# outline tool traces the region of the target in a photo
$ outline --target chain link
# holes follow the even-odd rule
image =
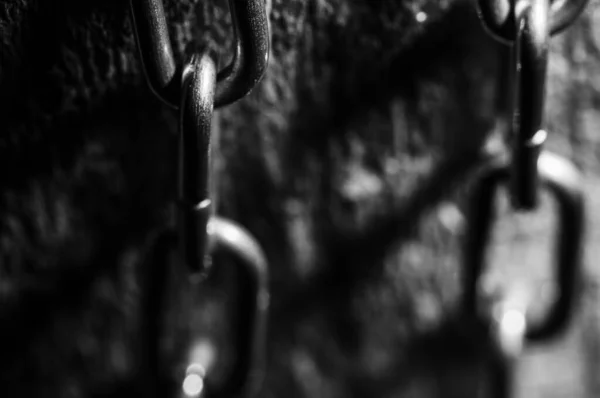
[[[223,384],[223,388],[213,388],[207,384],[206,396],[211,398],[252,397],[258,393],[264,378],[266,362],[267,326],[270,295],[269,291],[268,268],[266,257],[258,242],[246,229],[230,220],[216,216],[211,218],[208,227],[208,231],[210,238],[209,246],[212,253],[224,252],[236,259],[240,273],[239,279],[241,296],[235,314],[236,323],[234,327],[239,331],[236,346],[236,360],[228,378]],[[195,365],[192,363],[187,367]]]
[[[538,185],[537,160],[547,134],[543,128],[544,110],[548,57],[549,37],[549,0],[532,0],[527,4],[516,10],[517,32],[517,37],[513,47],[513,62],[515,81],[514,89],[516,96],[513,118],[512,130],[509,137],[512,141],[513,153],[513,159],[511,181],[511,197],[514,208],[529,210],[536,208],[538,201]]]
[[[215,108],[230,104],[247,95],[261,79],[268,64],[270,40],[266,11],[265,0],[229,0],[234,37],[233,59],[231,63],[220,71],[217,78],[218,83],[215,95]],[[181,69],[176,65],[171,44],[162,0],[131,0],[130,5],[133,24],[139,51],[149,86],[159,99],[174,108],[179,106]]]
[[[575,299],[576,283],[580,270],[580,257],[584,220],[584,204],[580,173],[570,162],[549,152],[543,152],[538,163],[541,183],[556,200],[558,207],[558,226],[556,230],[556,261],[554,277],[557,285],[557,297],[545,318],[538,322],[527,322],[526,341],[535,342],[550,339],[564,331],[568,324]],[[468,228],[463,247],[465,272],[463,304],[464,311],[472,316],[478,316],[478,299],[480,279],[485,270],[485,256],[490,238],[491,227],[495,219],[494,208],[494,200],[498,187],[508,181],[510,173],[510,164],[500,159],[489,167],[477,181],[469,199]]]
[[[192,270],[201,271],[205,270],[204,251],[206,246],[205,229],[215,201],[210,188],[211,174],[210,159],[211,149],[215,144],[211,143],[211,130],[212,112],[214,108],[232,103],[249,93],[262,77],[267,67],[269,54],[269,33],[264,0],[229,0],[235,41],[233,61],[214,76],[215,66],[207,52],[192,57],[182,68],[175,65],[162,0],[131,0],[131,13],[141,57],[148,83],[156,95],[166,103],[180,110],[179,181],[179,202],[181,206],[178,217],[185,261]],[[219,142],[215,136],[212,141]]]
[[[501,309],[498,314],[480,314],[479,291],[481,277],[486,270],[486,253],[490,239],[492,225],[495,218],[495,196],[500,185],[508,183],[510,176],[510,165],[503,157],[492,164],[475,183],[469,198],[467,219],[468,223],[463,249],[464,273],[462,305],[463,313],[469,317],[490,319],[494,346],[500,362],[495,364],[495,381],[503,380],[503,383],[512,383],[514,363],[524,344],[543,342],[557,337],[567,330],[575,309],[577,288],[581,271],[581,254],[583,239],[585,214],[583,193],[580,174],[572,163],[558,156],[544,151],[539,158],[538,169],[541,184],[555,199],[558,209],[558,224],[555,232],[556,248],[553,278],[557,294],[544,318],[537,320],[530,319],[526,309]],[[510,397],[513,387],[509,385],[496,386],[500,398]],[[522,314],[522,335],[510,335],[518,321],[519,314]],[[501,307],[506,297],[496,297]]]

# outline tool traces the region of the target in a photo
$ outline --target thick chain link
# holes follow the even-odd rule
[[[206,228],[210,217],[214,211],[216,199],[211,186],[213,178],[211,167],[212,154],[215,144],[211,132],[217,71],[215,63],[207,52],[192,56],[183,71],[180,108],[178,156],[178,194],[177,205],[178,229],[183,259],[192,272],[203,272],[210,262],[206,257],[207,239]]]
[[[541,341],[552,338],[563,332],[568,325],[575,300],[576,286],[580,270],[580,257],[584,220],[584,201],[580,174],[571,162],[549,152],[543,152],[539,159],[538,168],[542,185],[556,200],[558,207],[558,226],[556,230],[556,262],[554,276],[556,283],[557,297],[545,318],[537,322],[527,321],[526,340],[530,342]],[[464,258],[465,274],[463,304],[464,312],[477,317],[480,279],[485,271],[485,259],[491,232],[491,227],[494,221],[494,200],[499,186],[507,182],[510,174],[510,163],[500,160],[488,168],[474,186],[469,200],[467,217],[469,222],[464,243]]]
[[[210,163],[212,148],[218,144],[218,137],[211,138],[212,109],[234,102],[247,94],[262,78],[268,63],[270,39],[264,0],[229,0],[235,41],[233,61],[214,76],[215,66],[208,53],[195,55],[182,67],[177,66],[173,56],[162,0],[131,0],[131,12],[141,57],[149,86],[160,99],[180,111],[179,180],[179,205],[178,218],[182,249],[186,264],[193,270],[202,272],[205,268],[206,226],[211,213],[215,207],[216,199],[210,189],[211,170]]]
[[[515,83],[514,90],[509,95],[515,95],[516,101],[512,113],[512,128],[509,135],[513,149],[513,165],[511,177],[511,199],[515,209],[532,210],[537,206],[538,198],[537,191],[537,159],[547,135],[543,128],[544,118],[544,109],[549,41],[551,36],[563,30],[572,23],[584,8],[588,0],[476,0],[477,8],[484,27],[496,39],[512,46],[512,53],[508,62],[512,63]]]
[[[541,149],[547,135],[543,127],[549,40],[550,36],[549,25],[549,0],[531,0],[529,4],[525,5],[516,11],[517,35],[513,48],[513,55],[512,60],[515,79],[514,90],[517,98],[513,113],[513,123],[509,138],[512,140],[513,156],[511,187],[511,197],[514,208],[531,210],[537,206],[538,200],[538,183],[537,160]]]

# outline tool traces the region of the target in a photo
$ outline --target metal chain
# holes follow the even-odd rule
[[[184,397],[197,397],[205,391],[210,398],[223,398],[242,395],[250,396],[255,392],[262,379],[266,338],[266,325],[269,301],[267,260],[259,244],[242,226],[229,220],[215,216],[216,192],[211,160],[214,147],[218,142],[218,137],[211,137],[211,126],[214,108],[230,104],[247,95],[261,79],[268,64],[270,36],[267,20],[265,0],[229,0],[235,41],[233,61],[219,72],[210,53],[205,50],[193,55],[181,67],[176,64],[171,47],[162,0],[131,0],[131,14],[141,58],[149,86],[157,97],[167,104],[179,110],[177,232],[181,256],[192,282],[207,272],[210,263],[208,253],[223,252],[233,256],[241,272],[241,299],[236,313],[238,334],[236,362],[223,388],[203,384],[207,371],[202,362],[193,354],[195,341],[194,331],[179,361],[185,369],[178,377]],[[154,355],[156,363],[148,365],[155,369],[160,368],[159,359]]]
[[[528,322],[526,341],[535,342],[552,338],[559,334],[567,327],[574,301],[575,285],[579,272],[579,258],[583,234],[584,216],[584,201],[580,174],[572,163],[549,152],[542,152],[538,164],[541,184],[554,196],[558,205],[558,220],[556,252],[555,279],[557,286],[557,297],[548,314],[542,321],[534,323]],[[485,256],[490,238],[491,227],[495,219],[494,208],[494,200],[498,187],[509,180],[510,164],[502,159],[498,159],[496,163],[492,164],[476,182],[470,194],[467,218],[469,222],[464,243],[464,260],[465,272],[463,308],[467,314],[477,316],[479,281],[485,270]]]
[[[216,81],[216,66],[209,54],[203,53],[192,57],[183,71],[180,108],[178,158],[178,186],[177,221],[182,255],[185,263],[192,272],[202,272],[207,269],[209,262],[206,257],[207,239],[206,229],[209,219],[214,211],[216,198],[211,188],[212,182],[211,158],[216,139],[211,141],[211,132]]]
[[[512,111],[513,124],[508,134],[512,155],[509,160],[497,158],[476,182],[469,198],[468,227],[463,249],[465,271],[462,311],[470,317],[484,317],[490,321],[490,336],[495,352],[493,394],[499,398],[510,398],[514,393],[515,364],[524,345],[555,338],[567,329],[574,312],[577,285],[581,270],[580,260],[584,229],[584,197],[580,173],[570,161],[548,152],[541,152],[547,134],[543,127],[543,112],[545,96],[549,40],[551,36],[563,30],[573,22],[587,4],[587,0],[477,0],[479,15],[487,32],[501,42],[513,46],[510,60],[513,64],[515,104]],[[546,316],[537,322],[529,318],[526,308],[510,308],[504,300],[496,304],[496,314],[480,314],[478,299],[479,282],[485,270],[485,255],[494,218],[494,199],[498,186],[508,185],[515,210],[533,210],[538,207],[538,187],[544,187],[554,198],[558,205],[558,224],[556,232],[556,263],[554,269],[554,279],[557,293]]]
[[[553,277],[556,294],[545,317],[536,320],[530,319],[526,308],[513,308],[506,306],[505,297],[495,298],[501,300],[496,305],[497,311],[485,314],[480,313],[479,296],[480,279],[486,270],[486,252],[490,241],[491,229],[495,218],[494,199],[499,187],[508,183],[510,179],[511,164],[504,158],[497,158],[474,184],[469,198],[467,219],[468,223],[463,249],[464,272],[462,306],[462,312],[470,318],[484,317],[490,324],[490,337],[493,341],[496,361],[501,361],[494,364],[495,382],[503,384],[494,386],[495,393],[498,398],[511,398],[513,387],[509,385],[514,377],[514,368],[516,359],[525,344],[542,342],[558,337],[568,328],[575,309],[577,288],[581,271],[581,252],[583,240],[585,214],[584,197],[580,173],[572,163],[550,152],[543,152],[539,158],[537,171],[541,185],[554,197],[558,207],[558,224],[556,228],[556,250]]]
[[[584,8],[589,0],[477,0],[478,13],[487,31],[496,39],[512,46],[512,55],[507,62],[511,62],[514,75],[514,91],[509,94],[516,97],[512,114],[512,127],[508,137],[512,142],[513,165],[510,188],[512,203],[515,209],[532,210],[537,206],[538,198],[537,191],[537,159],[547,135],[543,128],[548,52],[550,36],[559,33],[572,23]]]
[[[215,107],[221,107],[232,103],[248,94],[261,79],[268,64],[270,38],[265,4],[265,0],[229,0],[234,37],[234,50],[232,62],[218,73],[218,84],[215,95]],[[140,54],[149,86],[158,97],[172,107],[177,108],[180,100],[180,78],[182,69],[178,67],[173,54],[162,0],[130,0],[132,20]]]

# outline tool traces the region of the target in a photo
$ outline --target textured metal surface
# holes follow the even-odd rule
[[[231,63],[218,73],[218,84],[214,106],[218,107],[233,103],[248,94],[261,79],[268,64],[270,37],[265,4],[265,0],[230,0],[229,5],[235,37],[233,59]],[[148,82],[154,93],[164,102],[176,108],[179,101],[179,76],[181,72],[174,59],[162,0],[131,0],[131,12],[140,54]]]
[[[550,153],[545,152],[539,157],[538,168],[541,183],[555,199],[558,206],[558,225],[556,229],[556,261],[554,273],[554,282],[557,296],[543,320],[535,323],[527,321],[526,340],[530,342],[549,339],[563,332],[568,326],[573,313],[577,283],[580,275],[580,259],[584,229],[584,202],[581,184],[581,178],[575,167],[568,161]],[[476,184],[469,200],[468,228],[464,249],[464,278],[463,309],[470,315],[477,316],[478,291],[480,279],[486,269],[485,256],[490,238],[491,227],[494,221],[494,199],[498,187],[509,179],[510,168],[505,162],[498,162],[492,166]]]
[[[515,28],[518,22],[515,14],[521,9],[527,7],[533,2],[529,0],[476,0],[478,14],[482,21],[484,27],[494,38],[505,43],[511,43],[515,41],[517,36]],[[580,14],[588,3],[588,0],[552,0],[550,11],[550,25],[549,30],[552,35],[558,34],[568,27]]]

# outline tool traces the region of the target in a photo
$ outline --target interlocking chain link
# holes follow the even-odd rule
[[[178,376],[184,397],[197,397],[205,392],[211,398],[223,398],[242,395],[249,396],[255,393],[263,377],[266,337],[266,326],[269,301],[267,261],[261,247],[248,231],[234,222],[215,216],[216,191],[213,187],[215,178],[212,168],[213,149],[219,137],[212,137],[211,128],[214,109],[234,102],[248,94],[261,79],[267,67],[270,41],[265,0],[229,0],[235,41],[233,61],[219,72],[210,52],[205,50],[193,55],[181,67],[176,64],[171,47],[162,0],[131,0],[131,12],[138,45],[148,84],[157,97],[170,106],[179,110],[177,233],[181,256],[193,284],[196,274],[204,275],[210,263],[208,253],[224,252],[234,257],[241,276],[240,281],[241,297],[235,315],[238,334],[234,366],[223,386],[218,388],[204,383],[207,369],[195,355],[196,330],[192,330],[179,362],[186,370]],[[147,365],[154,369],[160,369],[159,357],[153,356],[154,363]]]
[[[216,68],[208,53],[195,55],[182,67],[176,66],[169,37],[162,0],[131,0],[131,12],[141,57],[149,85],[155,94],[166,103],[180,110],[179,181],[179,201],[178,218],[182,249],[186,264],[194,271],[201,271],[205,269],[206,226],[216,200],[210,189],[211,171],[211,125],[213,108],[233,103],[247,94],[262,78],[268,63],[270,39],[264,0],[229,0],[235,41],[233,62],[213,76]]]
[[[493,397],[506,398],[514,395],[515,363],[524,345],[554,338],[566,331],[573,316],[576,299],[576,292],[581,270],[581,253],[585,218],[584,197],[580,173],[572,163],[556,155],[541,150],[547,134],[543,126],[549,43],[550,37],[566,28],[581,13],[588,0],[477,0],[478,12],[487,31],[500,41],[513,47],[510,60],[513,64],[515,101],[512,113],[513,122],[508,135],[512,155],[509,160],[499,159],[489,167],[475,183],[469,200],[468,227],[464,244],[464,294],[462,300],[462,310],[470,317],[480,318],[478,300],[480,279],[485,270],[485,256],[494,218],[494,199],[499,185],[509,185],[513,208],[517,210],[533,210],[537,208],[539,187],[545,188],[554,198],[558,206],[558,224],[556,230],[556,262],[553,275],[557,295],[544,318],[534,321],[528,316],[527,308],[506,308],[506,302],[495,303],[498,313],[483,315],[489,319],[492,344],[495,350]]]
[[[218,83],[215,95],[215,108],[233,103],[250,92],[262,77],[268,64],[270,38],[265,4],[265,0],[229,0],[234,37],[234,50],[232,62],[218,73]],[[167,104],[175,108],[179,106],[180,94],[180,77],[182,71],[174,59],[162,0],[130,0],[131,11],[136,37],[148,84],[156,95]]]
[[[238,336],[236,344],[236,360],[228,378],[221,388],[214,388],[208,383],[205,396],[210,398],[247,397],[252,397],[257,394],[264,378],[266,362],[267,327],[269,303],[268,264],[265,256],[257,240],[246,230],[241,226],[227,219],[215,216],[211,218],[208,228],[210,238],[209,245],[211,253],[224,252],[232,256],[236,260],[240,273],[239,279],[241,295],[235,314],[236,323],[234,327],[238,330]],[[195,366],[193,362],[188,365],[188,368]]]

